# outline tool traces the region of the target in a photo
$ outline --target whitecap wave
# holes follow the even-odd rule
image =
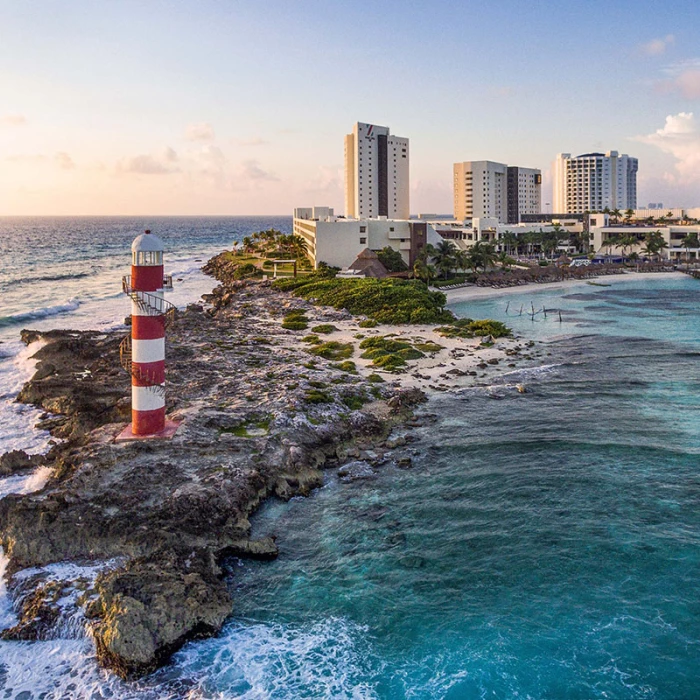
[[[28,321],[37,320],[77,310],[80,305],[80,300],[75,299],[70,299],[63,303],[51,306],[43,307],[4,316],[0,318],[0,327],[23,323]]]

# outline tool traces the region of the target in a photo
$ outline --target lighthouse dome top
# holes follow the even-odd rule
[[[139,252],[162,252],[164,248],[162,240],[157,236],[151,233],[147,230],[135,238],[132,244],[132,252],[136,253]]]

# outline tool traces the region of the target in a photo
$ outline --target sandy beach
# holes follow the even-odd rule
[[[648,279],[648,277],[669,279],[685,277],[684,273],[676,271],[671,272],[641,273],[632,271],[624,273],[609,275],[583,280],[578,279],[564,280],[560,282],[538,284],[536,283],[501,288],[470,286],[448,290],[439,290],[446,294],[449,304],[478,298],[510,295],[542,290],[566,289],[570,287],[591,283],[595,286],[602,284],[606,285],[611,283],[637,281],[641,279]]]

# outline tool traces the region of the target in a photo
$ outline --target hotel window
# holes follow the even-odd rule
[[[367,240],[367,238],[365,237],[360,237],[360,244],[366,244]]]
[[[360,226],[360,231],[361,233],[365,233],[366,231],[366,226]]]

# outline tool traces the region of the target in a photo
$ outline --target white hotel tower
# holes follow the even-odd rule
[[[607,207],[611,210],[637,209],[637,195],[636,178],[638,167],[638,160],[625,154],[619,155],[617,151],[611,151],[607,153],[590,153],[571,158],[569,153],[559,154],[553,164],[553,212],[558,213],[583,213],[587,211],[601,211]]]
[[[390,219],[408,219],[410,214],[409,197],[409,148],[408,139],[391,135],[388,127],[357,122],[352,133],[345,136],[345,217],[363,219],[384,216]]]

